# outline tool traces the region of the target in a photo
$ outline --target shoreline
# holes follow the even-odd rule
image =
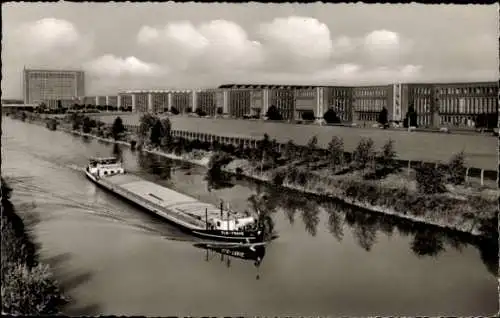
[[[480,230],[480,219],[464,219],[463,217],[453,218],[454,222],[448,222],[427,216],[419,216],[398,211],[391,207],[367,203],[347,196],[343,193],[345,189],[339,188],[338,186],[312,185],[301,186],[292,183],[285,179],[280,186],[288,190],[301,192],[301,194],[312,195],[316,197],[327,198],[331,200],[338,200],[350,205],[375,213],[394,216],[405,220],[471,235],[475,237],[487,237],[489,233]],[[208,168],[211,153],[207,152],[202,159],[189,158],[189,153],[185,153],[179,156],[173,153],[167,153],[157,149],[151,149],[147,145],[136,150],[164,157],[169,159],[188,163],[206,168]],[[130,142],[97,136],[92,134],[73,130],[60,123],[56,129],[70,134],[93,138],[106,143],[119,144],[131,147]],[[254,167],[250,171],[243,169],[239,175],[251,180],[261,182],[268,184],[272,183],[272,176],[255,172]],[[29,120],[28,122],[37,124],[43,127],[46,119],[42,118],[40,120],[36,119]],[[236,168],[230,169],[225,165],[222,170],[233,175],[238,175]]]
[[[380,205],[374,205],[354,199],[348,197],[342,194],[342,190],[337,188],[318,190],[300,186],[284,181],[281,186],[286,189],[318,197],[325,197],[335,200],[339,200],[345,203],[371,212],[393,216],[413,222],[424,224],[471,235],[477,237],[482,237],[487,234],[480,231],[478,222],[463,222],[460,224],[447,224],[441,221],[438,221],[423,217],[412,215],[407,215],[392,208]],[[208,168],[209,156],[202,159],[194,159],[184,155],[178,156],[178,155],[144,147],[140,151],[157,155],[170,159],[185,162],[206,168]],[[125,145],[129,147],[131,146],[129,142],[105,138],[57,126],[57,130],[61,130],[76,135],[93,138],[104,142]],[[257,174],[242,170],[241,175],[249,179],[262,182],[268,184],[272,182],[271,177]],[[223,167],[222,171],[235,175],[237,174],[235,170]]]

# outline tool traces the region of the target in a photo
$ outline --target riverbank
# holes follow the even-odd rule
[[[474,187],[469,184],[461,185],[444,184],[444,192],[432,194],[421,194],[415,178],[415,169],[401,169],[388,174],[382,178],[366,178],[368,169],[353,169],[348,165],[337,167],[336,172],[332,173],[331,167],[320,160],[313,165],[301,160],[290,160],[271,166],[248,156],[234,155],[234,150],[225,152],[233,155],[233,160],[221,168],[225,172],[238,175],[295,191],[325,198],[338,199],[355,206],[375,212],[390,215],[415,222],[422,223],[479,236],[496,236],[496,211],[498,199],[498,190],[482,187]],[[210,146],[184,140],[175,151],[165,151],[145,145],[141,151],[159,155],[170,159],[183,161],[208,168],[214,151]],[[72,130],[70,123],[60,123],[57,129],[106,142],[131,146],[130,141],[138,139],[133,134],[129,134],[126,141],[107,138]],[[339,173],[340,169],[348,172]]]
[[[36,244],[29,233],[29,228],[20,216],[16,213],[13,204],[9,201],[12,190],[2,178],[2,212],[1,216],[2,254],[1,264],[2,268],[1,293],[2,297],[2,315],[14,315],[31,316],[60,314],[62,306],[66,304],[67,300],[62,294],[50,268],[46,265],[39,263]]]

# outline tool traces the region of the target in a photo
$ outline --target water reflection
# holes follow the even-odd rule
[[[369,252],[377,242],[378,235],[383,234],[389,237],[396,231],[403,236],[410,237],[411,241],[409,248],[417,257],[436,257],[448,248],[460,251],[469,244],[479,249],[484,264],[493,275],[497,275],[498,269],[498,240],[489,240],[439,228],[417,223],[387,215],[375,213],[352,206],[339,201],[323,199],[319,200],[311,196],[298,195],[292,191],[278,190],[272,187],[258,186],[259,195],[252,195],[249,199],[254,208],[266,211],[267,215],[271,215],[279,209],[281,209],[290,223],[294,224],[297,212],[301,214],[303,223],[307,232],[313,236],[317,233],[320,211],[325,211],[328,217],[327,226],[328,230],[339,242],[343,240],[345,227],[350,228],[359,246]]]
[[[193,245],[196,247],[205,250],[205,261],[208,262],[212,261],[217,258],[224,263],[227,268],[230,268],[232,263],[231,259],[241,259],[247,261],[252,261],[254,266],[257,268],[259,268],[263,260],[265,253],[266,248],[264,244],[245,246],[237,246],[235,245],[221,244],[198,243]],[[260,279],[259,274],[256,274],[256,280]]]
[[[172,168],[173,164],[171,160],[167,158],[158,155],[140,151],[137,156],[137,162],[140,168],[146,172],[151,174],[163,180],[170,180],[172,175]]]

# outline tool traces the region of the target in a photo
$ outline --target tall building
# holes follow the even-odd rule
[[[23,69],[23,92],[24,102],[30,104],[39,104],[44,103],[50,108],[55,108],[59,106],[66,107],[70,107],[80,97],[85,96],[85,83],[83,71],[65,70],[52,70],[30,69]]]

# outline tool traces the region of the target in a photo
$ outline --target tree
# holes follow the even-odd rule
[[[164,135],[164,128],[161,121],[157,118],[151,129],[150,137],[150,141],[152,145],[156,146],[160,146],[161,145],[161,141]]]
[[[325,114],[324,113],[323,118],[328,124],[332,124],[341,123],[341,121],[339,117],[337,115],[333,108],[329,108]]]
[[[283,119],[281,114],[276,106],[272,105],[273,106],[270,106],[266,114],[266,117],[270,120],[281,120]]]
[[[117,117],[114,121],[112,127],[112,135],[115,141],[116,140],[120,137],[118,136],[125,131],[125,128],[122,121],[121,117]]]
[[[371,161],[373,161],[375,156],[374,145],[373,140],[370,138],[362,138],[358,144],[353,154],[354,158],[354,161],[358,168],[362,169],[366,168],[367,164]]]
[[[223,113],[223,107],[217,107],[216,113],[219,115],[222,115]]]
[[[284,153],[285,158],[286,158],[289,160],[293,160],[296,158],[297,154],[297,147],[292,140],[289,140],[285,146]]]
[[[172,142],[171,131],[171,121],[168,119],[170,118],[165,118],[161,120],[161,123],[163,128],[161,142],[160,142],[162,147],[168,147],[170,146]]]
[[[418,127],[417,118],[418,120],[418,118],[413,105],[410,105],[405,117],[404,122],[404,126],[405,128],[412,127]]]
[[[465,156],[463,150],[459,153],[454,155],[451,159],[448,165],[448,170],[449,176],[448,180],[453,184],[457,185],[462,184],[465,182],[466,172],[467,168],[465,166]]]
[[[318,158],[317,149],[317,145],[318,141],[317,136],[313,136],[308,142],[304,150],[305,151],[304,156],[307,162],[308,167],[309,165],[309,164],[317,160]]]
[[[91,132],[91,121],[89,117],[85,116],[82,121],[82,129],[83,133],[87,133],[87,134]]]
[[[140,122],[138,131],[138,135],[141,141],[145,141],[148,136],[150,133],[151,129],[155,123],[156,123],[157,119],[156,117],[150,114],[146,113],[147,114],[142,115],[139,122]]]
[[[306,111],[301,114],[301,118],[304,120],[309,121],[315,120],[315,116],[313,111]]]
[[[378,123],[382,125],[385,128],[387,128],[388,120],[388,112],[386,108],[384,106],[379,114],[378,119]]]
[[[344,146],[342,138],[339,137],[335,135],[329,143],[327,148],[329,157],[330,163],[334,171],[339,165],[342,165],[344,161]]]
[[[390,138],[383,146],[380,155],[380,160],[384,168],[390,169],[394,167],[395,161],[397,154],[394,148],[394,141]]]

